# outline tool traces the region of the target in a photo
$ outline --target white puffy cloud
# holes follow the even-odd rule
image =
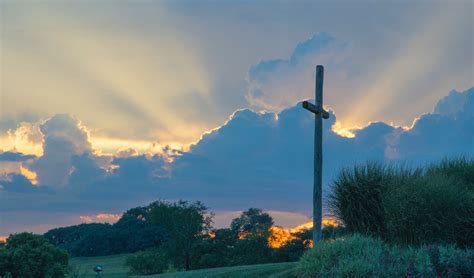
[[[40,127],[41,132],[44,136],[43,143],[43,155],[37,161],[36,160],[30,168],[38,173],[38,179],[41,184],[52,186],[63,186],[67,184],[69,175],[72,170],[72,163],[71,158],[75,155],[81,155],[84,153],[92,151],[91,145],[89,141],[87,132],[77,119],[66,114],[59,114],[45,121]]]
[[[326,33],[317,33],[310,38],[302,42],[297,45],[288,59],[278,59],[263,61],[251,67],[247,76],[248,85],[246,97],[251,106],[276,111],[292,105],[299,100],[314,97],[314,79],[315,65],[322,64],[331,69],[332,74],[329,78],[329,82],[336,81],[340,82],[344,78],[346,69],[343,66],[351,50],[351,46],[349,42],[339,40]]]

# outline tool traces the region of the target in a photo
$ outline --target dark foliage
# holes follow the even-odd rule
[[[260,235],[268,237],[270,234],[269,228],[273,226],[274,223],[272,217],[268,213],[264,213],[261,209],[251,208],[243,212],[241,216],[232,220],[230,228],[236,237],[243,236],[247,234],[254,236]]]
[[[374,163],[370,163],[350,169],[343,169],[334,183],[333,191],[330,200],[330,205],[336,215],[343,221],[348,232],[355,232],[382,238],[389,242],[418,245],[436,243],[452,243],[462,247],[472,247],[474,240],[474,233],[472,227],[474,227],[474,160],[461,159],[447,160],[422,168],[412,170],[404,168],[393,168]]]
[[[196,245],[199,244],[201,237],[210,231],[212,220],[212,214],[209,214],[208,208],[199,202],[191,203],[184,201],[179,201],[175,203],[171,203],[163,201],[157,201],[149,205],[149,221],[154,224],[159,225],[165,228],[169,235],[169,240],[162,245],[173,260],[175,266],[187,270],[191,269],[191,259]]]
[[[139,275],[146,275],[163,273],[170,266],[171,260],[168,255],[166,251],[162,249],[153,249],[145,251],[140,251],[128,257],[125,264],[130,270],[130,274]]]
[[[161,227],[150,223],[141,218],[127,212],[121,218],[118,222],[113,225],[96,223],[79,225],[61,228],[53,229],[44,234],[45,238],[55,245],[66,250],[73,256],[98,256],[125,253],[130,253],[149,248],[159,246],[167,237],[166,231]]]
[[[218,229],[213,231],[212,231],[210,235],[204,236],[202,237],[200,242],[195,246],[195,251],[193,252],[192,263],[192,267],[196,269],[203,268],[208,268],[228,266],[232,265],[232,252],[234,248],[236,240],[233,233],[230,229]]]
[[[0,276],[5,277],[10,276],[14,278],[19,277],[23,278],[60,277],[65,277],[67,273],[68,262],[69,258],[68,254],[64,251],[57,248],[40,235],[36,235],[29,233],[18,233],[10,236],[7,240],[5,246],[0,249]]]
[[[268,241],[271,234],[270,229],[273,225],[273,220],[271,216],[259,209],[251,208],[243,213],[232,221],[230,229],[220,229],[214,230],[210,236],[203,237],[201,243],[196,246],[195,257],[193,257],[193,268],[206,268],[228,266],[257,264],[264,263],[297,261],[301,256],[309,247],[311,235],[311,231],[307,230],[295,234],[296,238],[287,242],[287,243],[278,249],[270,248]]]
[[[472,250],[462,250],[452,246],[436,245],[422,246],[417,248],[409,247],[402,247],[387,244],[378,239],[355,234],[340,240],[322,241],[317,243],[314,248],[304,254],[297,269],[299,277],[425,277],[472,277],[474,273],[474,254]]]

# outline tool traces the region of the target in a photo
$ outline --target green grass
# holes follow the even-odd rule
[[[295,267],[297,263],[277,263],[273,264],[267,264],[227,267],[206,269],[183,272],[169,273],[157,275],[144,276],[142,277],[169,278],[187,278],[210,277],[227,277],[231,278],[248,277],[272,277],[277,278],[288,277],[292,277],[292,271]],[[128,277],[127,273],[128,269],[124,265],[126,259],[128,254],[121,255],[94,257],[87,257],[71,258],[70,263],[72,271],[69,277],[82,277],[80,278],[96,277],[93,271],[94,266],[100,264],[105,269],[99,277]]]
[[[128,269],[124,265],[126,259],[129,254],[122,254],[120,255],[107,256],[93,257],[77,257],[70,259],[71,272],[69,277],[79,277],[83,278],[92,277],[96,277],[95,273],[93,269],[97,264],[101,265],[104,269],[100,276],[101,277],[127,277]]]
[[[293,277],[293,270],[296,266],[296,261],[291,263],[282,263],[264,264],[217,268],[197,270],[185,272],[168,273],[164,274],[148,276],[146,277],[165,278],[187,278],[210,277],[215,278],[222,277],[231,278],[250,277],[248,278],[267,277],[279,278],[288,277]]]

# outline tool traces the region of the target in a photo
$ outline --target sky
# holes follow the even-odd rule
[[[25,230],[41,233],[53,227],[96,221],[115,221],[124,210],[162,198],[169,200],[200,200],[217,212],[216,225],[225,225],[237,213],[252,206],[270,210],[281,225],[294,227],[310,216],[311,206],[313,118],[299,103],[314,97],[314,65],[325,65],[324,102],[331,115],[324,128],[324,178],[325,197],[330,191],[332,181],[340,168],[369,160],[417,165],[452,156],[474,157],[474,9],[472,1],[257,1],[7,1],[0,2],[0,236]]]

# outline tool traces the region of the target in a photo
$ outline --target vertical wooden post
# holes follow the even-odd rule
[[[323,89],[324,69],[322,65],[318,65],[316,68],[315,89],[315,105],[305,100],[302,104],[303,108],[315,114],[315,125],[314,148],[314,173],[313,196],[313,245],[317,243],[321,239],[322,213],[322,164],[323,160],[322,149],[322,132],[323,128],[322,123],[322,119],[328,119],[331,115],[323,109]]]
[[[322,114],[321,111],[319,113],[315,113],[315,127],[314,150],[314,176],[313,199],[313,245],[317,243],[321,238],[322,210],[322,128]],[[323,106],[323,87],[324,69],[322,65],[318,65],[316,68],[315,93],[315,105],[322,110]]]

